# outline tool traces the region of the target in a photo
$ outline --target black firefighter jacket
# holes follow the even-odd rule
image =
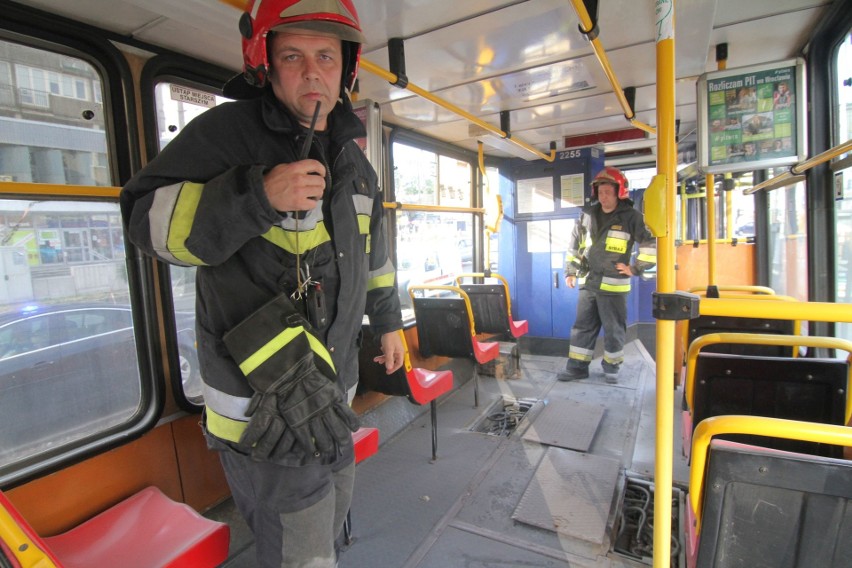
[[[382,226],[383,210],[375,172],[354,139],[365,135],[364,128],[347,103],[338,103],[329,118],[331,164],[325,164],[328,172],[323,203],[302,219],[273,210],[264,193],[262,175],[274,165],[296,161],[304,139],[304,131],[268,89],[263,97],[219,105],[195,119],[153,160],[126,184],[121,194],[122,213],[132,242],[148,254],[175,265],[196,266],[196,328],[209,434],[231,442],[238,441],[247,423],[245,412],[253,391],[222,342],[223,335],[275,296],[296,290],[297,252],[302,266],[309,265],[312,278],[325,280],[327,312],[333,316],[321,333],[337,370],[341,388],[348,389],[357,382],[359,337],[364,314],[369,315],[372,332],[377,336],[402,328],[395,276]],[[310,157],[320,159],[316,147]]]
[[[574,228],[567,253],[564,276],[580,276],[583,288],[609,293],[626,293],[630,291],[630,277],[620,274],[614,266],[618,263],[623,263],[631,266],[634,274],[639,275],[656,265],[656,241],[645,225],[642,214],[632,206],[632,200],[619,200],[616,209],[608,215],[604,214],[599,202],[585,208]],[[632,255],[635,242],[639,247],[638,254],[632,263]],[[579,268],[581,264],[588,274]],[[599,219],[605,219],[604,223],[599,223]]]

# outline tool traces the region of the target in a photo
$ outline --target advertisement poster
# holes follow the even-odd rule
[[[799,141],[803,128],[800,109],[803,103],[799,77],[800,69],[795,60],[783,66],[734,70],[716,74],[707,74],[699,81],[700,141],[701,168],[708,173],[717,173],[759,169],[797,163],[801,150]]]

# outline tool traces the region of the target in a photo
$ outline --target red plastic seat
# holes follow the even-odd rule
[[[453,373],[449,370],[444,370],[436,371],[420,368],[413,368],[406,373],[411,394],[411,397],[417,404],[422,405],[433,402],[441,395],[452,390],[453,386]]]
[[[528,328],[529,328],[527,320],[510,320],[510,331],[513,337],[518,338],[528,333]]]
[[[357,464],[373,455],[378,451],[379,443],[379,429],[372,427],[362,427],[352,435],[355,454],[355,463]]]
[[[355,462],[357,464],[377,453],[379,446],[379,430],[374,427],[360,427],[352,436],[354,446]],[[344,540],[347,546],[352,544],[353,540],[351,532],[352,527],[351,512],[351,508],[347,513],[343,528],[344,536]]]
[[[13,518],[24,535],[29,538],[38,550],[28,550],[21,554],[28,552],[49,557],[59,568],[90,568],[96,566],[121,566],[125,568],[202,568],[218,566],[228,558],[230,531],[228,525],[205,518],[187,505],[173,501],[155,487],[148,487],[67,532],[51,537],[40,538],[1,491],[0,503]],[[20,551],[20,542],[6,543],[11,550]]]
[[[410,363],[407,345],[405,351],[405,362],[406,376],[410,392],[410,399],[421,405],[430,403],[431,432],[432,436],[432,461],[437,461],[437,410],[436,399],[443,394],[452,390],[455,381],[452,370],[435,371],[421,368],[412,368]]]

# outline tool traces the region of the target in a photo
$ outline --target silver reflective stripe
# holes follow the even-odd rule
[[[629,285],[629,278],[602,277],[602,283],[615,286],[620,286]]]
[[[153,203],[148,215],[152,247],[159,257],[170,263],[182,266],[192,266],[192,264],[180,260],[169,251],[168,242],[171,220],[183,183],[178,183],[162,187],[156,190]]]
[[[603,358],[605,362],[613,364],[619,364],[623,362],[624,358],[624,354],[623,350],[615,353],[604,352]]]
[[[203,393],[205,405],[220,415],[234,420],[243,421],[247,421],[246,412],[249,406],[250,398],[235,396],[213,388],[205,383],[203,386]]]
[[[367,196],[357,194],[352,196],[353,203],[355,208],[356,214],[360,215],[364,215],[371,216],[372,212],[373,204],[373,199]]]
[[[607,234],[607,238],[617,238],[626,241],[630,240],[630,235],[628,232],[613,230],[609,230]]]
[[[289,213],[286,218],[279,222],[279,226],[284,229],[290,231],[297,231],[304,232],[312,230],[323,220],[322,206],[323,200],[319,200],[315,208],[306,212],[305,218],[298,220]]]
[[[585,349],[572,345],[569,350],[569,358],[581,361],[592,361],[594,354],[594,350]]]

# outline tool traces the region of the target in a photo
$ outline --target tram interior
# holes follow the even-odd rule
[[[601,40],[618,83],[611,82],[572,3],[565,0],[429,1],[356,1],[366,37],[356,98],[378,108],[382,143],[401,131],[406,144],[420,139],[471,159],[482,151],[491,171],[512,172],[490,182],[500,186],[507,207],[503,233],[486,233],[482,217],[445,222],[430,210],[395,217],[399,278],[414,281],[415,269],[442,277],[453,271],[494,269],[508,272],[513,317],[531,320],[530,333],[516,338],[489,334],[479,339],[500,342],[497,360],[481,365],[468,357],[428,358],[418,352],[414,321],[408,320],[406,332],[414,366],[453,372],[454,388],[429,405],[375,389],[361,389],[353,404],[365,427],[379,430],[379,449],[358,464],[351,516],[351,542],[341,542],[339,567],[565,566],[640,567],[652,564],[658,388],[673,389],[671,566],[693,567],[696,543],[689,540],[691,475],[688,442],[690,397],[681,374],[687,364],[687,341],[677,338],[674,375],[660,383],[656,370],[657,337],[649,300],[656,280],[636,281],[623,367],[617,384],[607,383],[600,367],[601,340],[588,378],[569,382],[555,380],[566,361],[568,320],[556,308],[548,316],[546,333],[532,319],[540,299],[532,280],[560,280],[561,268],[550,265],[540,272],[522,274],[516,248],[534,248],[533,229],[518,230],[517,182],[526,175],[563,170],[549,163],[558,152],[570,153],[584,174],[600,164],[642,168],[641,183],[649,181],[657,162],[656,22],[653,2],[597,2],[596,37]],[[678,179],[684,194],[701,195],[707,182],[696,166],[699,129],[696,82],[706,72],[802,58],[812,31],[842,0],[677,0],[675,76]],[[156,52],[186,55],[211,67],[218,78],[240,69],[238,24],[240,0],[92,0],[71,3],[61,0],[0,0],[0,7],[19,4],[104,30],[139,67]],[[194,492],[190,480],[175,481],[170,489],[191,500],[206,517],[230,526],[230,552],[224,568],[254,567],[254,540],[230,499],[203,500],[226,488],[222,479],[202,478]],[[729,218],[730,227],[719,257],[728,274],[754,282],[754,259],[743,250],[755,233],[754,216]],[[684,237],[674,262],[691,268],[678,274],[678,290],[708,284],[709,269],[700,229]],[[177,338],[182,348],[195,340],[186,318],[194,303],[193,273],[174,269],[169,275]],[[53,478],[22,484],[12,496],[39,514],[34,524],[60,532],[32,495],[63,481]],[[186,416],[170,398],[164,419],[157,425],[158,435],[171,428],[177,440],[196,435],[197,415]],[[453,247],[438,254],[423,254],[416,245],[434,234],[412,228],[417,222],[435,233],[453,232]],[[439,96],[451,109],[390,84],[383,70]],[[848,424],[848,399],[833,392],[832,423]],[[170,454],[178,478],[185,463],[211,465],[213,458]],[[375,386],[385,379],[362,361],[362,383]],[[743,171],[725,181],[726,189],[754,180]],[[705,211],[684,203],[680,218],[696,219]],[[57,266],[41,266],[44,279],[68,276]],[[413,314],[407,283],[399,292],[408,316]],[[790,295],[801,293],[802,281],[787,273]],[[556,215],[544,216],[555,232],[566,227]],[[846,368],[833,371],[834,385],[849,375]],[[386,178],[396,175],[380,160],[379,173]],[[48,239],[40,258],[56,253]],[[190,402],[199,402],[200,390],[185,393]],[[457,114],[465,111],[491,129]],[[378,157],[391,152],[379,144]],[[180,366],[194,364],[181,355]]]

